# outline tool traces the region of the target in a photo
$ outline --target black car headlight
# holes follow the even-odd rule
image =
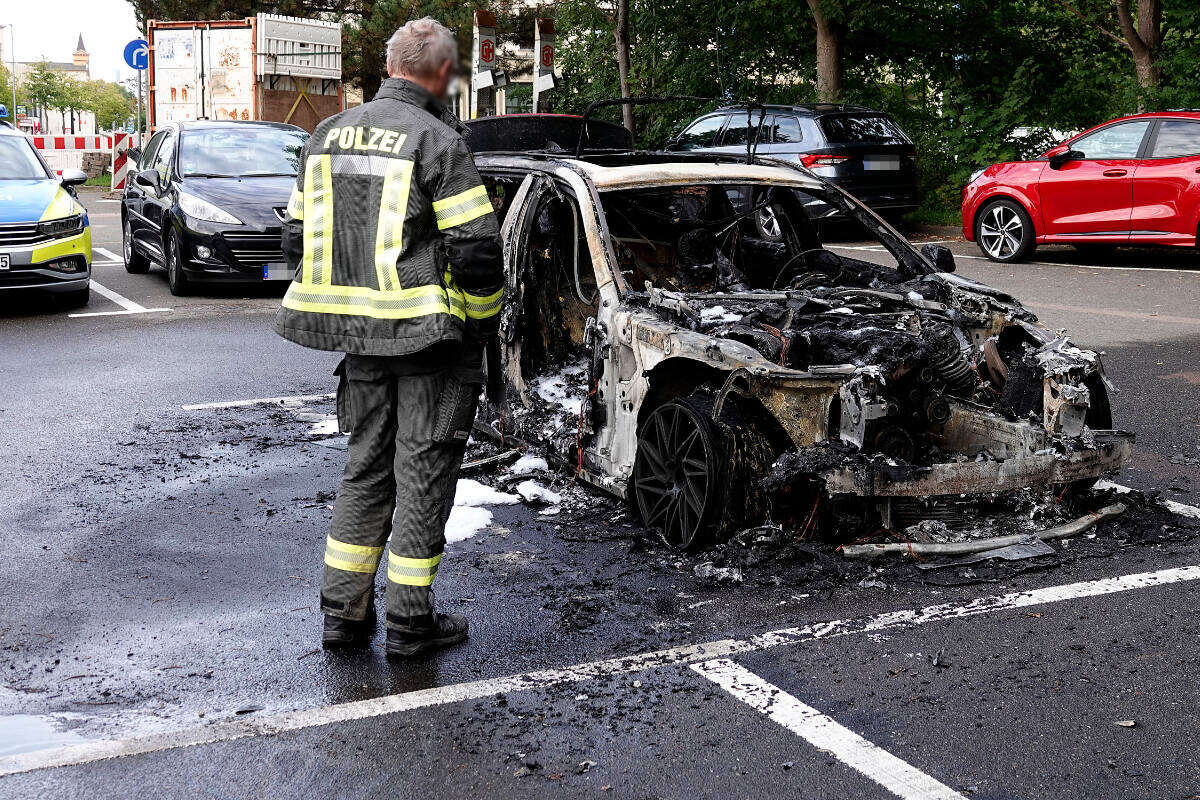
[[[82,232],[84,228],[84,216],[80,214],[69,217],[42,222],[38,224],[38,229],[41,234],[51,237],[58,238],[74,235]]]

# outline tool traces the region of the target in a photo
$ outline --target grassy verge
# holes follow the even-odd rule
[[[111,186],[111,175],[106,172],[98,176],[90,178],[82,185],[87,186],[102,187],[107,188]]]

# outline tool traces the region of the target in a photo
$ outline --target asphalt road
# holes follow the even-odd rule
[[[118,205],[87,193],[98,257],[92,304],[71,312],[25,300],[0,306],[5,381],[0,389],[7,480],[0,482],[0,576],[0,797],[628,797],[1183,798],[1200,794],[1195,738],[1200,545],[1195,522],[1143,507],[1032,567],[975,567],[933,573],[907,565],[863,566],[810,547],[742,562],[741,584],[697,577],[696,567],[712,556],[679,556],[644,539],[617,505],[547,478],[568,497],[557,517],[520,505],[496,506],[490,527],[451,547],[438,581],[439,602],[473,621],[469,643],[430,659],[388,663],[377,640],[361,653],[326,654],[317,647],[319,559],[344,453],[317,425],[332,411],[327,398],[277,405],[202,406],[257,398],[326,394],[337,357],[292,346],[271,332],[278,288],[173,298],[160,271],[128,276],[119,260]],[[962,273],[1018,294],[1048,324],[1105,353],[1118,423],[1138,434],[1137,456],[1120,481],[1186,503],[1197,503],[1200,259],[1190,254],[1126,251],[1083,267],[1073,250],[1039,251],[1036,264],[1002,267],[979,258],[975,247],[951,240]],[[847,254],[872,256],[846,240]]]

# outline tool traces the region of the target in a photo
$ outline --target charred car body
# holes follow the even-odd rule
[[[480,413],[479,428],[544,449],[588,483],[631,500],[644,522],[676,546],[697,546],[765,513],[808,530],[835,519],[847,534],[856,522],[877,530],[928,517],[939,507],[1033,486],[1067,490],[1119,468],[1130,454],[1133,436],[1113,429],[1101,359],[1042,326],[1014,297],[954,274],[950,252],[932,245],[918,251],[865,206],[801,167],[763,157],[739,158],[621,150],[501,152],[476,139],[476,160],[502,224],[508,274],[500,351],[488,367],[505,380]],[[840,253],[825,247],[804,208],[815,199],[837,208],[880,245]]]

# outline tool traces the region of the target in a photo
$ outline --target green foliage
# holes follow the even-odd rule
[[[1096,28],[1117,32],[1111,0],[1072,0],[1089,20],[1084,23],[1058,0],[821,0],[822,11],[844,31],[844,100],[889,111],[916,142],[924,219],[947,221],[957,212],[960,189],[972,171],[993,162],[1038,155],[1064,135],[1138,109],[1139,99],[1152,107],[1200,107],[1196,66],[1200,61],[1200,5],[1193,0],[1163,0],[1165,36],[1158,57],[1164,80],[1150,98],[1139,87],[1128,49]],[[815,100],[815,27],[807,3],[791,0],[630,0],[631,93],[648,95],[687,94],[713,99],[639,107],[634,111],[638,145],[658,147],[700,112],[731,101],[802,102]],[[446,0],[130,0],[140,20],[239,18],[261,12],[343,19],[343,73],[370,98],[385,74],[383,47],[390,34],[407,20],[430,14],[457,31],[464,65],[469,63],[473,5]],[[619,96],[613,29],[615,4],[581,0],[534,3],[500,0],[478,4],[495,12],[501,39],[524,48],[531,46],[534,17],[554,16],[563,87],[550,94],[552,108],[579,113],[593,100]],[[600,117],[619,122],[619,108],[601,110]],[[524,73],[527,66],[502,59],[503,68]]]
[[[890,112],[916,143],[920,186],[926,202],[919,215],[924,221],[954,222],[962,188],[972,171],[997,161],[1037,156],[1067,134],[1138,109],[1139,89],[1128,50],[1073,15],[1056,0],[823,0],[822,10],[844,29],[844,100]],[[685,93],[716,97],[721,101],[808,102],[815,100],[815,26],[805,3],[752,0],[748,2],[668,0],[631,0],[632,93],[639,94]],[[554,100],[561,109],[578,113],[593,99],[618,96],[612,13],[586,0],[568,0],[557,6],[557,26],[571,37],[559,49],[566,87]],[[1152,107],[1200,107],[1200,84],[1194,79],[1200,58],[1200,7],[1191,0],[1164,0],[1163,84]],[[637,139],[641,146],[656,146],[707,107],[677,104],[637,110]],[[605,118],[619,121],[619,112],[611,108]]]
[[[95,115],[97,127],[101,130],[111,130],[118,126],[122,127],[134,117],[136,100],[131,93],[118,85],[104,81],[97,80],[87,83],[86,108]]]
[[[44,108],[60,108],[64,81],[61,75],[50,70],[46,63],[40,63],[33,66],[22,81],[22,92],[31,105]]]

